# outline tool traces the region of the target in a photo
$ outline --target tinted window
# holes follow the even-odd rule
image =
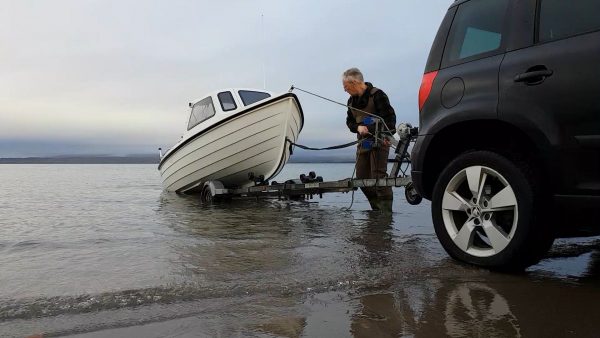
[[[241,98],[244,105],[246,106],[265,99],[270,97],[270,94],[262,92],[250,91],[246,91],[242,90],[238,92]]]
[[[218,96],[222,110],[225,111],[234,110],[238,107],[237,106],[231,93],[232,92],[226,91],[228,92],[222,92],[218,94]]]
[[[193,105],[188,126],[188,131],[194,127],[198,124],[215,115],[215,111],[211,97],[208,97]]]
[[[583,33],[600,29],[600,1],[596,0],[543,0],[540,7],[539,24],[539,41],[546,41],[559,39]]]
[[[472,0],[459,6],[449,33],[445,51],[443,56],[442,67],[457,63],[470,58],[474,60],[477,56],[484,57],[499,51],[502,40],[502,34],[504,26],[504,14],[507,10],[508,0],[498,0],[494,1],[482,0]]]

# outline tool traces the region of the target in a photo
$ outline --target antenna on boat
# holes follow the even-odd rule
[[[261,25],[263,44],[263,66],[263,89],[266,90],[266,42],[264,24],[264,14],[261,13]]]

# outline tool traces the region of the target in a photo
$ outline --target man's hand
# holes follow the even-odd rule
[[[368,128],[365,126],[358,126],[357,131],[361,136],[365,136],[365,135],[369,134]]]

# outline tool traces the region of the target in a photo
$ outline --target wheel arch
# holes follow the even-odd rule
[[[550,143],[540,132],[532,130],[526,132],[516,126],[501,120],[487,119],[479,120],[462,121],[449,125],[438,131],[429,143],[423,163],[423,194],[425,198],[431,199],[435,183],[441,172],[450,161],[466,151],[471,150],[488,150],[497,152],[502,155],[509,158],[517,157],[531,160],[544,178],[550,178],[553,172],[552,167]]]

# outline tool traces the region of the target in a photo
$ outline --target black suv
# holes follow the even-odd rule
[[[472,264],[499,269],[521,269],[537,262],[547,251],[556,237],[600,234],[600,0],[466,0],[451,5],[439,29],[429,56],[419,94],[420,132],[412,154],[412,175],[415,187],[422,196],[432,201],[432,215],[436,233],[442,245],[452,257]]]

